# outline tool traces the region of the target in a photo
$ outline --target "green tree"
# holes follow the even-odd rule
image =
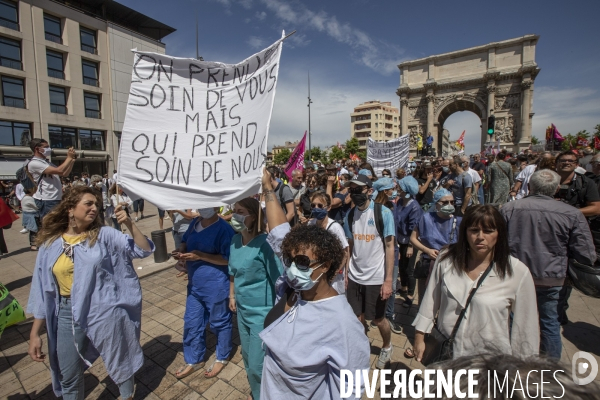
[[[278,165],[283,164],[287,164],[291,155],[291,151],[289,149],[285,148],[275,155],[273,160],[274,164]]]
[[[595,130],[594,135],[595,137],[599,137],[600,139],[600,124],[598,124],[595,126]]]
[[[539,139],[537,137],[533,136],[532,135],[531,140],[532,145],[538,145],[539,143]]]
[[[582,137],[587,140],[591,139],[590,138],[590,133],[585,130],[586,129],[579,131],[576,136],[577,137]]]
[[[575,147],[576,143],[576,137],[569,133],[565,137],[564,135],[564,140],[561,145],[561,149],[564,151],[571,149],[571,147]]]
[[[345,154],[347,158],[348,157],[352,154],[358,154],[359,152],[360,146],[359,142],[357,138],[354,137],[350,139],[346,142]]]
[[[338,147],[336,146],[334,146],[331,151],[329,155],[330,159],[333,160],[337,160],[342,159],[347,156],[346,155],[345,152]]]

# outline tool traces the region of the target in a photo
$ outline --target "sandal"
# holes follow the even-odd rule
[[[176,275],[177,278],[181,277],[187,273],[182,271],[177,274]]]
[[[201,368],[204,367],[205,363],[203,362],[199,362],[201,363],[193,364],[186,364],[177,371],[176,370],[175,376],[176,378],[181,379],[187,377]],[[187,372],[183,372],[186,371],[187,369]]]
[[[409,358],[409,359],[414,357],[415,356],[414,352],[412,348],[407,348],[404,353],[404,357]]]
[[[215,362],[207,369],[205,373],[205,377],[209,378],[216,377],[223,369],[229,362],[228,360],[215,360]],[[213,374],[213,370],[215,366],[218,363],[222,364],[222,365],[218,371]]]
[[[414,299],[411,299],[407,297],[402,305],[406,308],[410,308],[412,306],[413,302]]]

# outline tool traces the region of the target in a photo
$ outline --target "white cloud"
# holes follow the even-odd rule
[[[263,39],[259,37],[254,36],[250,36],[250,37],[247,42],[250,46],[251,48],[256,49],[262,49],[267,46],[266,45],[266,41]]]
[[[260,12],[256,12],[255,17],[260,21],[264,20],[267,16],[266,12],[262,11]]]

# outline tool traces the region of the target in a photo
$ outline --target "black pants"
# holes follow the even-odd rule
[[[6,254],[8,251],[6,243],[4,237],[3,230],[5,229],[1,228],[0,229],[0,253]]]
[[[409,244],[400,244],[399,247],[400,254],[399,267],[399,271],[401,282],[402,287],[407,287],[407,294],[413,297],[416,285],[416,280],[414,277],[414,271],[416,256],[417,251],[414,251],[412,256],[409,259],[406,255]]]

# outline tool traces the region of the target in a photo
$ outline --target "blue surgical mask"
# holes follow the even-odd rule
[[[213,208],[202,208],[204,209],[199,209],[199,213],[203,219],[208,219],[214,216],[215,214],[215,212]]]
[[[318,281],[323,274],[323,272],[316,280],[312,281],[311,277],[313,270],[312,268],[308,268],[308,270],[304,271],[299,270],[294,262],[293,262],[287,270],[286,273],[287,281],[289,285],[292,289],[301,291],[310,290]],[[322,264],[320,264],[314,268],[319,268]]]
[[[247,227],[245,223],[246,216],[241,215],[234,213],[232,216],[230,223],[233,228],[236,232],[241,232],[247,229]]]
[[[443,205],[439,210],[440,213],[444,215],[448,216],[452,215],[455,211],[455,207],[453,205],[449,204],[445,205]]]
[[[448,173],[449,171],[449,167],[443,166],[442,168],[444,173]]]
[[[398,195],[397,189],[396,191],[395,189],[389,197],[389,200],[394,200]]]
[[[311,210],[312,216],[318,220],[322,220],[326,217],[328,213],[326,209],[322,208],[312,208]]]

